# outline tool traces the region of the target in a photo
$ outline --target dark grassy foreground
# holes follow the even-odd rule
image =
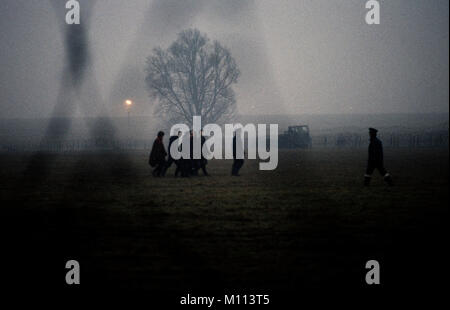
[[[65,261],[76,258],[81,264],[81,285],[77,290],[93,291],[115,289],[162,291],[177,294],[196,293],[201,295],[208,291],[249,294],[288,291],[304,292],[303,288],[368,288],[364,281],[366,260],[375,259],[381,263],[382,288],[433,288],[446,279],[448,218],[448,150],[385,150],[386,166],[395,177],[396,187],[387,188],[379,175],[375,175],[371,188],[361,187],[367,150],[327,150],[281,151],[278,169],[274,171],[258,171],[257,161],[247,161],[239,178],[229,176],[231,161],[213,161],[207,166],[212,176],[187,179],[174,179],[172,167],[165,179],[152,178],[147,163],[147,152],[125,154],[95,153],[55,155],[9,154],[0,155],[1,171],[1,222],[4,233],[2,267],[10,290],[70,289],[65,284]]]

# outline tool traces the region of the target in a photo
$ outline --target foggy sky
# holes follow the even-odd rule
[[[229,47],[240,68],[242,75],[236,87],[238,111],[243,114],[258,114],[407,113],[448,112],[449,54],[449,0],[405,0],[381,1],[381,25],[368,26],[364,21],[365,1],[357,0],[228,1],[214,0],[132,0],[97,0],[94,7],[89,6],[89,24],[87,28],[90,56],[90,71],[97,89],[111,116],[125,116],[122,101],[129,97],[136,102],[133,113],[143,115],[152,113],[153,105],[147,94],[144,81],[145,60],[156,46],[167,47],[181,30],[194,27]],[[55,10],[49,1],[1,0],[0,6],[0,117],[50,117],[57,100],[65,65],[64,34],[65,1],[61,0],[61,10]],[[82,9],[86,10],[86,2],[80,1]]]

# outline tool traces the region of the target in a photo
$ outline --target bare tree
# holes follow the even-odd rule
[[[151,98],[157,101],[157,113],[170,121],[184,121],[191,125],[193,116],[202,116],[202,122],[209,123],[215,123],[229,118],[235,113],[236,101],[234,92],[231,86],[236,83],[240,73],[235,61],[228,50],[215,40],[212,44],[206,36],[195,29],[189,29],[180,33],[176,41],[166,50],[155,48],[152,55],[147,59],[146,80]]]

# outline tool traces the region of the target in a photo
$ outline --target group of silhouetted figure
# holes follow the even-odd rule
[[[149,165],[153,168],[152,175],[155,177],[164,177],[168,169],[174,164],[175,166],[175,177],[179,176],[184,177],[199,176],[199,170],[201,170],[204,176],[209,176],[206,168],[208,161],[200,151],[200,158],[196,159],[194,157],[194,134],[192,130],[189,133],[190,144],[189,145],[190,149],[188,158],[184,158],[183,155],[178,159],[173,158],[170,151],[173,143],[179,143],[177,148],[180,153],[183,153],[182,146],[183,134],[180,130],[177,135],[170,135],[168,147],[169,152],[166,151],[163,141],[164,133],[163,131],[159,131],[157,137],[154,142],[152,148],[149,158]],[[233,137],[233,157],[234,159],[231,171],[231,176],[239,176],[239,171],[245,160],[236,158],[236,136]],[[201,130],[200,135],[200,144],[202,150],[206,140]]]
[[[176,167],[175,176],[185,177],[197,176],[200,169],[206,177],[209,175],[206,169],[207,161],[202,152],[200,159],[194,159],[193,144],[194,135],[192,131],[189,132],[190,146],[190,150],[188,158],[174,159],[170,153],[171,146],[176,141],[181,142],[183,133],[179,130],[178,135],[171,136],[169,140],[169,154],[166,150],[163,142],[164,132],[160,131],[157,136],[153,144],[149,159],[150,166],[154,168],[152,174],[156,177],[164,177],[167,171],[174,163]],[[368,160],[364,177],[364,185],[369,186],[373,172],[377,169],[384,179],[389,186],[393,185],[392,177],[387,171],[384,166],[383,150],[382,143],[377,137],[378,130],[374,128],[369,128],[370,141],[368,151]],[[233,163],[231,171],[231,176],[239,176],[239,171],[244,163],[244,159],[238,159],[236,155],[236,134],[233,138]],[[200,131],[201,141],[201,150],[206,140]],[[178,147],[178,151],[182,153],[182,142]],[[168,154],[168,160],[165,159]]]

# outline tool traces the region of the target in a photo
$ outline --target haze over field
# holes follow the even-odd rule
[[[194,27],[229,47],[243,74],[235,88],[239,113],[268,115],[279,114],[426,113],[448,113],[449,53],[448,38],[449,2],[445,0],[425,1],[398,0],[381,3],[381,25],[371,26],[364,23],[365,0],[276,1],[136,0],[125,3],[119,0],[106,0],[91,1],[81,0],[82,25],[85,20],[90,54],[89,73],[97,86],[99,100],[103,100],[111,117],[127,116],[122,105],[124,98],[132,98],[136,103],[133,108],[136,115],[151,115],[154,105],[148,97],[144,81],[145,60],[155,46],[167,47],[181,30]],[[0,4],[0,103],[2,118],[45,118],[52,114],[60,89],[66,56],[64,45],[64,1],[49,1],[3,0]],[[84,116],[86,111],[81,109],[64,116]]]
[[[220,297],[216,304],[252,304],[254,296],[270,295],[270,305],[281,309],[303,302],[307,289],[319,289],[323,297],[342,289],[343,295],[362,290],[371,301],[407,292],[434,293],[426,301],[434,301],[446,287],[448,229],[449,175],[449,0],[381,0],[381,25],[367,25],[365,20],[367,0],[81,0],[81,24],[66,25],[66,0],[0,0],[0,194],[2,235],[1,278],[10,290],[3,295],[22,301],[16,294],[68,296],[70,300],[106,296],[143,295],[154,308],[173,308],[185,294]],[[190,124],[193,117],[196,121],[191,131],[180,123]],[[228,124],[247,124],[241,137],[239,127]],[[205,35],[220,44],[206,44]],[[371,285],[378,281],[381,269],[381,286]],[[236,135],[230,140],[230,126]],[[196,126],[200,114],[202,126]]]

